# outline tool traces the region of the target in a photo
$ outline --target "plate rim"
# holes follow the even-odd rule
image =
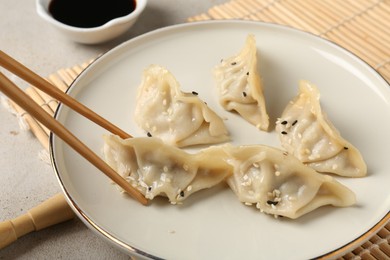
[[[66,94],[72,89],[80,77],[91,67],[95,65],[95,63],[109,55],[110,53],[122,48],[126,45],[138,40],[154,35],[177,30],[188,27],[205,26],[215,24],[253,24],[261,26],[269,26],[292,31],[295,33],[300,33],[307,36],[326,43],[340,50],[356,61],[361,63],[372,71],[375,76],[385,83],[390,91],[390,84],[374,67],[351,51],[340,45],[328,39],[319,36],[313,33],[301,30],[288,25],[283,25],[271,22],[254,21],[248,20],[230,19],[232,20],[219,20],[197,21],[186,23],[177,24],[155,29],[137,36],[126,41],[104,52],[97,57],[80,72],[68,87]],[[65,198],[72,209],[81,220],[93,231],[118,248],[127,253],[131,253],[143,258],[150,259],[164,259],[148,253],[133,246],[128,244],[120,239],[111,234],[92,220],[76,203],[66,189],[59,172],[54,154],[54,134],[50,131],[49,142],[49,150],[51,165],[62,190]],[[351,241],[333,250],[321,255],[314,257],[317,259],[326,259],[339,257],[355,249],[367,241],[373,236],[390,221],[390,209],[378,222],[362,234]],[[61,102],[54,112],[54,117],[56,120],[63,105]]]

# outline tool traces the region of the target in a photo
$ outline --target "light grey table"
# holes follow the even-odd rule
[[[0,0],[0,49],[12,56],[42,76],[46,76],[62,68],[70,67],[88,60],[128,39],[158,28],[185,22],[188,17],[207,11],[210,7],[227,1],[224,0],[150,0],[145,11],[132,29],[124,36],[111,42],[100,45],[83,45],[72,42],[61,35],[35,13],[35,1],[17,0]],[[40,160],[38,155],[42,147],[30,132],[21,130],[18,124],[17,118],[0,105],[0,221],[11,219],[16,217],[59,192],[60,188],[50,165]],[[76,219],[26,236],[0,251],[0,259],[128,259],[129,257],[107,243],[90,231],[80,220]],[[23,88],[27,85],[20,80],[14,78],[15,82]],[[7,72],[0,68],[0,71],[10,76]]]

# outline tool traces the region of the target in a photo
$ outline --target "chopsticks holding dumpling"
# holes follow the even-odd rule
[[[4,75],[0,72],[0,90],[32,116],[44,125],[86,159],[105,174],[112,180],[124,189],[128,194],[145,206],[147,204],[147,200],[139,191],[135,189],[123,178],[109,166],[105,162],[61,124],[52,117],[37,104],[26,94]],[[48,82],[0,50],[0,65],[17,75],[68,106],[114,134],[118,135],[123,138],[127,138],[131,137],[122,130],[107,121],[69,96],[63,93],[54,87]]]

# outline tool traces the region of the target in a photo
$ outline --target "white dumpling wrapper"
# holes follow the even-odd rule
[[[142,81],[138,91],[134,116],[136,123],[142,128],[154,137],[158,137],[165,141],[166,143],[180,147],[202,144],[209,144],[223,142],[229,140],[228,132],[223,120],[198,97],[196,93],[185,93],[180,90],[179,84],[173,75],[166,69],[157,65],[152,65],[144,70]]]
[[[282,150],[263,145],[254,145],[235,147],[225,145],[227,153],[230,159],[228,162],[233,166],[234,170],[233,175],[226,180],[228,184],[238,197],[240,201],[248,205],[254,204],[260,211],[277,216],[282,216],[295,219],[316,209],[322,206],[329,205],[340,207],[346,207],[354,204],[356,200],[355,195],[353,192],[330,176],[321,174],[309,167],[303,164],[295,157]]]
[[[223,159],[225,157],[220,155],[223,150],[214,148],[205,149],[195,154],[188,153],[178,148],[164,143],[161,139],[152,137],[130,138],[125,140],[113,135],[105,135],[103,151],[104,155],[104,161],[144,195],[148,199],[152,199],[157,196],[166,196],[172,204],[180,203],[195,192],[203,189],[210,188],[224,181],[226,177],[230,175],[232,171]]]
[[[286,151],[294,155],[301,161],[319,172],[333,173],[339,175],[347,177],[361,177],[367,175],[367,167],[362,156],[357,148],[343,138],[321,109],[320,102],[320,94],[318,88],[314,85],[306,81],[299,81],[299,94],[287,105],[280,118],[276,123],[276,130],[279,134],[281,144]]]
[[[228,111],[235,111],[244,118],[244,119],[258,128],[265,131],[268,130],[269,124],[269,117],[266,111],[265,99],[263,92],[263,85],[261,77],[258,71],[257,62],[257,50],[254,35],[248,35],[243,49],[236,55],[222,60],[220,64],[215,67],[213,73],[219,93],[219,101],[222,107]]]

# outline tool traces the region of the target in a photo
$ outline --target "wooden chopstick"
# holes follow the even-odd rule
[[[41,107],[36,103],[25,93],[20,89],[10,80],[6,76],[0,72],[0,90],[12,100],[21,107],[33,117],[44,125],[86,159],[105,174],[112,180],[126,191],[131,196],[145,206],[148,201],[140,192],[133,187],[121,176],[116,172],[98,156],[61,124],[51,116]]]
[[[104,128],[112,133],[117,135],[124,139],[131,138],[132,136],[128,134],[102,117],[91,110],[71,97],[52,85],[52,84],[29,69],[2,51],[0,49],[0,65],[14,74],[18,76],[52,97],[60,101],[72,109]]]

